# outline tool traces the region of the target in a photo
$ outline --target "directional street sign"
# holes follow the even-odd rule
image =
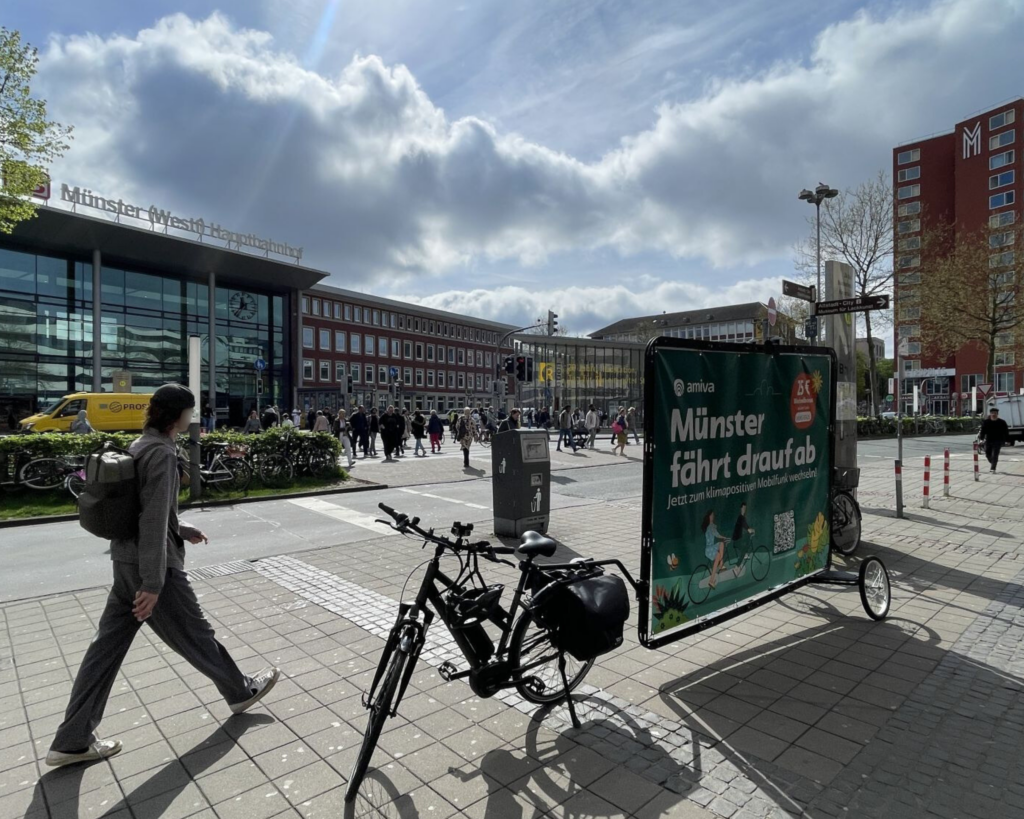
[[[257,358],[254,362],[254,367],[257,371],[261,371],[265,370],[266,366],[266,361],[261,358]]]
[[[812,302],[816,301],[815,287],[803,285],[783,279],[783,295],[807,301]]]
[[[875,296],[866,296],[822,302],[818,302],[816,306],[816,312],[818,316],[839,314],[872,310],[884,310],[889,308],[889,297],[885,294]]]

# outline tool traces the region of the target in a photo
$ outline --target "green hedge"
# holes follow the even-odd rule
[[[885,436],[895,436],[897,431],[897,419],[882,419],[870,417],[857,417],[858,437]],[[947,433],[968,433],[978,431],[982,419],[975,417],[958,417],[950,416],[937,419],[943,421]],[[925,422],[936,418],[928,416],[916,418],[904,416],[902,420],[903,435],[926,435],[933,434],[925,428]]]

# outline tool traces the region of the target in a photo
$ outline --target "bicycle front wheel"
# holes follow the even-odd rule
[[[247,489],[252,478],[252,468],[249,463],[240,458],[225,458],[222,462],[222,466],[230,472],[232,476],[230,480],[226,480],[221,484],[226,490],[235,491],[243,491]]]
[[[770,554],[767,546],[761,545],[754,550],[751,560],[751,572],[755,580],[760,581],[764,580],[767,576],[770,565]]]
[[[261,481],[268,487],[284,487],[292,482],[294,474],[294,469],[291,461],[287,456],[280,454],[272,454],[260,458],[258,470]]]
[[[695,603],[700,603],[707,599],[711,590],[709,583],[711,574],[711,566],[704,564],[696,568],[688,583],[687,589],[690,599]]]
[[[369,706],[370,713],[362,744],[354,765],[348,784],[345,797],[345,802],[353,802],[367,770],[385,721],[388,717],[409,656],[401,650],[395,649],[386,672],[382,680],[375,699]]]
[[[531,612],[523,612],[516,624],[510,641],[509,661],[513,668],[515,687],[519,694],[528,701],[539,704],[547,704],[563,700],[566,693],[559,668],[559,652],[553,641],[551,632],[536,622]],[[581,662],[566,654],[566,675],[569,691],[574,690],[582,681],[594,664],[594,660]]]
[[[861,515],[858,504],[848,492],[838,491],[833,494],[831,513],[832,511],[831,529],[832,547],[841,554],[845,556],[852,555],[859,545],[861,538]]]
[[[19,482],[29,488],[40,490],[49,490],[61,487],[64,483],[67,472],[64,461],[57,458],[40,458],[31,461],[24,465],[19,474]]]

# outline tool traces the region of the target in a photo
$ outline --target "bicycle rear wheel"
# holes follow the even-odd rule
[[[535,621],[532,613],[524,612],[516,623],[510,642],[509,661],[514,670],[516,691],[528,701],[539,704],[546,704],[563,700],[566,694],[559,669],[559,652],[552,639],[550,631]],[[582,681],[594,664],[594,660],[581,662],[566,654],[566,675],[569,691],[574,690]],[[525,666],[533,666],[522,672],[518,671]]]
[[[832,547],[842,555],[849,556],[857,549],[861,539],[861,514],[857,502],[848,492],[840,490],[834,492],[831,505],[832,519],[830,523]]]
[[[764,580],[768,573],[770,565],[770,554],[767,546],[761,545],[755,549],[751,558],[751,573],[755,580],[759,581]]]
[[[252,477],[252,468],[249,463],[240,458],[225,458],[222,462],[223,467],[232,473],[232,478],[218,484],[226,490],[233,491],[243,491],[248,488],[250,482]]]
[[[349,802],[354,800],[367,770],[385,721],[389,714],[409,656],[399,649],[395,649],[379,688],[376,698],[369,706],[370,713],[362,744],[349,780],[344,801]]]
[[[40,490],[56,489],[63,485],[68,471],[65,462],[58,458],[39,458],[29,462],[22,467],[19,474],[19,482],[29,488]]]
[[[85,486],[85,477],[80,471],[69,474],[65,480],[65,487],[70,494],[77,500]]]
[[[271,454],[261,458],[258,467],[258,472],[261,480],[267,487],[280,487],[288,485],[293,480],[294,470],[292,463],[287,456],[280,454]]]
[[[709,583],[711,572],[711,566],[704,564],[699,566],[695,569],[688,582],[687,590],[690,598],[694,603],[700,603],[707,599],[711,590]]]

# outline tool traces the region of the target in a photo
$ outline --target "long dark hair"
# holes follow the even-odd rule
[[[711,519],[714,513],[714,510],[709,510],[705,515],[702,522],[701,526],[702,532],[706,532],[711,523]]]

